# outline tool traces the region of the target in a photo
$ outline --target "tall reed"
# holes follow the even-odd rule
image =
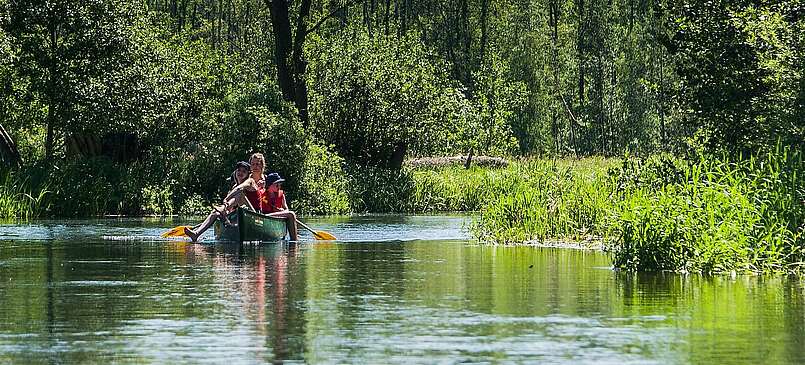
[[[638,183],[628,189],[621,190],[610,230],[614,266],[633,270],[666,270],[704,272],[746,271],[756,272],[801,271],[805,266],[805,186],[801,175],[804,167],[801,151],[778,146],[774,151],[736,161],[703,159],[683,165],[681,181],[657,184]]]
[[[444,202],[447,207],[454,201],[469,202],[462,192],[473,191],[484,198],[484,203],[473,203],[479,210],[479,217],[470,229],[480,241],[495,243],[515,243],[548,239],[579,240],[600,237],[605,239],[616,267],[629,270],[648,271],[665,270],[691,272],[800,272],[805,270],[805,192],[803,151],[780,146],[774,150],[740,159],[704,157],[691,161],[660,154],[646,159],[625,158],[618,165],[612,160],[585,159],[577,162],[536,160],[513,164],[509,168],[492,172],[473,172],[470,178],[457,173],[447,177],[435,173],[418,181],[434,184],[432,201]],[[481,187],[480,178],[489,186]],[[466,184],[460,191],[451,190]]]
[[[35,191],[31,187],[27,179],[20,178],[10,172],[6,172],[1,175],[0,192],[0,219],[10,220],[17,219],[26,220],[37,217],[43,212],[46,204],[45,197],[48,193],[46,189],[42,188]]]
[[[605,230],[606,216],[612,189],[607,172],[613,161],[598,159],[589,159],[584,161],[556,160],[535,160],[513,165],[512,169],[516,178],[510,178],[507,183],[500,184],[503,188],[495,195],[489,196],[489,204],[482,207],[479,218],[471,228],[477,238],[483,241],[501,243],[512,243],[534,240],[557,239],[581,240],[602,235]]]

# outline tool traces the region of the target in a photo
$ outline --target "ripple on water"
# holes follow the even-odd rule
[[[139,282],[133,281],[126,281],[104,280],[79,280],[75,281],[67,281],[60,283],[60,286],[77,287],[90,287],[94,286],[105,287],[130,286],[139,285]]]
[[[66,260],[65,263],[89,264],[119,264],[123,262],[122,260]]]

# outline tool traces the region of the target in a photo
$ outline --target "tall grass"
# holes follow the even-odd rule
[[[48,193],[46,189],[42,188],[35,192],[31,187],[27,179],[20,178],[13,174],[6,172],[1,175],[0,192],[0,219],[7,220],[14,220],[19,219],[26,220],[38,217],[45,209],[45,197]]]
[[[598,236],[606,240],[616,267],[630,270],[647,271],[665,270],[695,272],[793,272],[805,270],[805,183],[802,177],[804,169],[802,151],[779,147],[774,151],[738,160],[703,158],[690,162],[665,155],[642,159],[623,159],[619,165],[612,160],[552,161],[532,161],[515,164],[504,170],[477,174],[492,186],[485,188],[486,203],[478,204],[480,215],[472,227],[473,234],[482,241],[496,243],[511,243],[545,239],[580,240]],[[461,194],[473,188],[458,188],[467,177],[442,178],[446,180],[422,179],[440,185],[432,190],[436,201],[473,201]]]
[[[605,178],[607,168],[613,164],[612,160],[590,159],[582,161],[560,160],[530,160],[513,163],[505,168],[483,168],[475,167],[468,169],[456,166],[396,171],[369,168],[349,169],[350,183],[350,198],[353,211],[382,213],[391,212],[413,213],[485,211],[503,206],[510,211],[519,211],[518,205],[523,196],[515,196],[512,192],[525,192],[525,199],[546,200],[545,207],[550,207],[552,213],[559,209],[567,216],[584,217],[589,216],[587,200],[593,199],[601,200],[595,179]],[[581,190],[586,191],[584,195],[574,196]],[[539,194],[529,199],[530,194]],[[576,201],[580,204],[569,204]]]
[[[616,218],[610,228],[615,266],[635,270],[662,270],[708,272],[740,271],[745,272],[801,271],[805,266],[805,186],[801,175],[804,167],[801,151],[778,147],[775,151],[735,162],[701,159],[682,168],[683,180],[656,187],[640,184],[620,192],[619,202],[614,209]]]
[[[607,176],[607,171],[614,161],[599,159],[589,159],[584,161],[561,160],[536,160],[514,165],[512,169],[517,172],[520,178],[510,180],[500,194],[489,197],[488,204],[481,208],[479,219],[473,224],[472,229],[479,240],[500,243],[513,243],[533,240],[558,239],[580,240],[602,235],[605,230],[606,215],[612,189]]]

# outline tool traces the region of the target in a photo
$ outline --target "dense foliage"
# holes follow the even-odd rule
[[[356,39],[337,39],[335,43],[320,41],[313,52],[310,76],[312,103],[311,117],[314,134],[321,142],[334,146],[336,152],[351,162],[366,165],[400,169],[405,154],[431,154],[463,148],[468,145],[459,136],[467,132],[461,129],[475,124],[476,111],[463,94],[459,92],[435,63],[427,62],[429,56],[418,42],[408,37],[401,41],[383,36],[373,39],[359,33]]]
[[[643,180],[628,178],[636,168],[627,164],[620,171],[620,180],[629,182],[617,186],[619,201],[614,208],[615,220],[612,227],[616,266],[640,270],[664,270],[706,272],[742,271],[797,271],[805,268],[805,182],[802,177],[805,166],[801,152],[781,148],[771,153],[730,162],[713,161],[706,159],[669,167],[667,163],[636,167],[656,177]]]

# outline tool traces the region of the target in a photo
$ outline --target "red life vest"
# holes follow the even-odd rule
[[[262,202],[261,209],[263,213],[271,213],[283,210],[284,209],[283,205],[284,197],[284,191],[280,190],[275,194],[273,194],[265,190]]]
[[[259,188],[256,190],[248,190],[244,189],[245,196],[250,203],[253,208],[258,211],[262,211],[262,201],[266,190]]]

